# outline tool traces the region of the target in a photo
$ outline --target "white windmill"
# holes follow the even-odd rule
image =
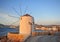
[[[34,18],[28,14],[22,15],[21,7],[20,9],[21,17],[20,15],[15,9],[15,8],[12,9],[20,16],[19,21],[20,19],[19,24],[20,22],[19,27],[19,34],[22,34],[27,36],[32,34],[32,29],[34,25]],[[13,24],[17,22],[18,21],[14,22]],[[25,11],[26,13],[26,10]],[[13,16],[12,15],[12,17],[13,17]]]

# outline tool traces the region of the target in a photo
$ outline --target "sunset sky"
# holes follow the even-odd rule
[[[60,24],[60,0],[0,0],[0,24],[12,24],[13,22],[16,22],[15,24],[18,24],[19,23],[19,18],[21,15],[24,15],[25,13],[27,13],[33,16],[35,20],[35,23],[37,23],[37,24],[45,24],[45,25],[48,25],[49,24],[51,25],[51,24]],[[13,8],[15,8],[16,11],[17,11],[17,13],[14,10]],[[10,16],[14,16],[14,17],[10,17]],[[21,8],[21,11],[20,11],[20,8]],[[22,14],[21,14],[21,11],[22,11]],[[15,19],[14,17],[16,17]],[[11,15],[9,16],[9,15]],[[18,14],[19,14],[19,15]],[[19,15],[20,15],[20,16]],[[17,22],[16,22],[17,21]]]

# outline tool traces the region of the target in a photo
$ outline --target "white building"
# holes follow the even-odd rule
[[[32,30],[34,23],[34,18],[28,14],[26,14],[20,17],[20,24],[19,33],[22,34],[27,35],[31,35],[32,34]]]

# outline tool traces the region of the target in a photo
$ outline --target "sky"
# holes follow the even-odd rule
[[[27,13],[34,17],[35,22],[34,20],[35,24],[44,25],[53,25],[57,24],[60,25],[60,0],[0,0],[0,24],[4,24],[11,25],[11,24],[18,25],[20,20],[19,21],[20,16],[26,14]]]

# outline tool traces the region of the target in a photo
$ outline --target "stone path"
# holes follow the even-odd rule
[[[60,36],[37,36],[35,37],[30,37],[29,40],[28,38],[26,42],[60,42]]]

